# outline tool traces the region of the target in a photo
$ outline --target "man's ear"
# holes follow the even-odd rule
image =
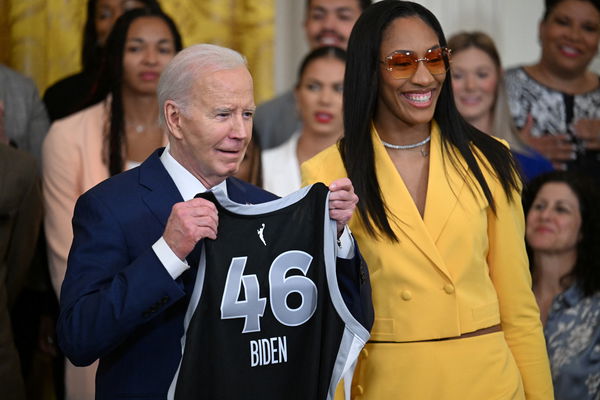
[[[175,138],[180,139],[182,138],[181,125],[181,120],[182,116],[180,107],[172,100],[167,100],[164,104],[163,111],[165,119],[166,124],[169,131]]]

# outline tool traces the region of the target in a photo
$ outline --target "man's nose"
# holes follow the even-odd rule
[[[251,135],[252,124],[250,119],[249,121],[244,115],[240,114],[233,117],[232,120],[232,136],[236,138],[243,139]]]
[[[326,14],[323,20],[323,27],[328,30],[334,30],[337,25],[337,18],[332,12]]]

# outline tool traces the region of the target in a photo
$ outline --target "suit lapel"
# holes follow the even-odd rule
[[[148,189],[142,196],[145,203],[150,210],[156,217],[162,226],[166,226],[166,223],[171,212],[172,207],[175,203],[184,201],[175,184],[160,161],[160,155],[163,149],[159,149],[140,165],[140,185]]]
[[[147,190],[142,196],[144,202],[151,212],[158,220],[164,230],[174,204],[183,201],[182,196],[160,160],[163,149],[159,149],[140,165],[140,175],[139,184]],[[199,242],[191,253],[186,258],[191,268],[183,273],[177,280],[181,282],[186,292],[189,296],[192,292],[201,250],[201,242]]]
[[[431,238],[435,243],[438,239],[454,209],[459,204],[458,200],[464,187],[464,180],[460,175],[456,168],[451,163],[447,156],[444,159],[439,128],[435,122],[432,128],[432,133],[429,176],[428,187],[426,199],[426,207],[423,219]],[[462,166],[467,169],[462,157],[458,157]]]
[[[250,201],[245,194],[246,194],[246,190],[240,182],[234,178],[226,178],[227,193],[229,198],[236,203],[245,204]]]
[[[450,276],[443,259],[437,248],[430,232],[419,212],[399,173],[381,142],[375,129],[372,128],[372,137],[375,154],[376,171],[384,199],[388,208],[395,217],[391,222],[393,230],[399,235],[400,239],[407,238],[444,274]],[[425,218],[427,218],[427,209],[437,207],[437,203],[430,203],[430,191],[434,185],[433,193],[438,192],[435,180],[439,179],[436,172],[432,178],[432,160],[430,160],[430,170],[428,184],[428,191],[426,203]],[[432,136],[431,149],[439,148],[439,132],[435,123],[432,127]],[[443,202],[447,200],[442,196]],[[447,199],[449,203],[452,199]]]

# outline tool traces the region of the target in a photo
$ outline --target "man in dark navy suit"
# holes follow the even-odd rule
[[[171,61],[162,74],[158,88],[161,124],[168,130],[169,144],[166,149],[159,149],[138,167],[108,179],[81,196],[75,208],[73,223],[74,237],[65,278],[61,291],[61,308],[58,326],[59,344],[73,364],[83,366],[100,359],[96,380],[96,399],[136,398],[141,399],[164,399],[181,357],[181,339],[183,332],[183,320],[197,269],[200,247],[196,244],[204,238],[216,239],[219,218],[212,202],[193,196],[217,186],[225,190],[230,199],[239,203],[262,203],[275,198],[273,194],[231,177],[237,171],[251,136],[254,107],[252,79],[243,57],[233,50],[211,45],[195,45],[181,52]],[[357,199],[350,181],[346,178],[330,185],[330,217],[338,222],[338,233],[346,259],[338,259],[338,267],[346,272],[346,283],[340,283],[358,317],[373,321],[366,267],[360,260],[351,237],[344,227],[352,215]]]

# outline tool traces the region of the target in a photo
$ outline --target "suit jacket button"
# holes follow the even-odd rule
[[[353,395],[358,396],[362,395],[364,392],[364,390],[362,386],[361,385],[357,385],[354,387],[354,391]]]
[[[367,349],[364,348],[361,350],[361,354],[364,359],[367,359],[369,354]]]
[[[446,284],[444,287],[444,291],[448,294],[452,294],[456,291],[455,290],[454,286],[450,284]]]
[[[410,291],[408,290],[403,290],[401,293],[401,298],[406,301],[408,301],[412,299],[412,295]]]
[[[168,303],[169,299],[169,297],[168,296],[164,296],[160,301],[161,305],[164,305]]]

